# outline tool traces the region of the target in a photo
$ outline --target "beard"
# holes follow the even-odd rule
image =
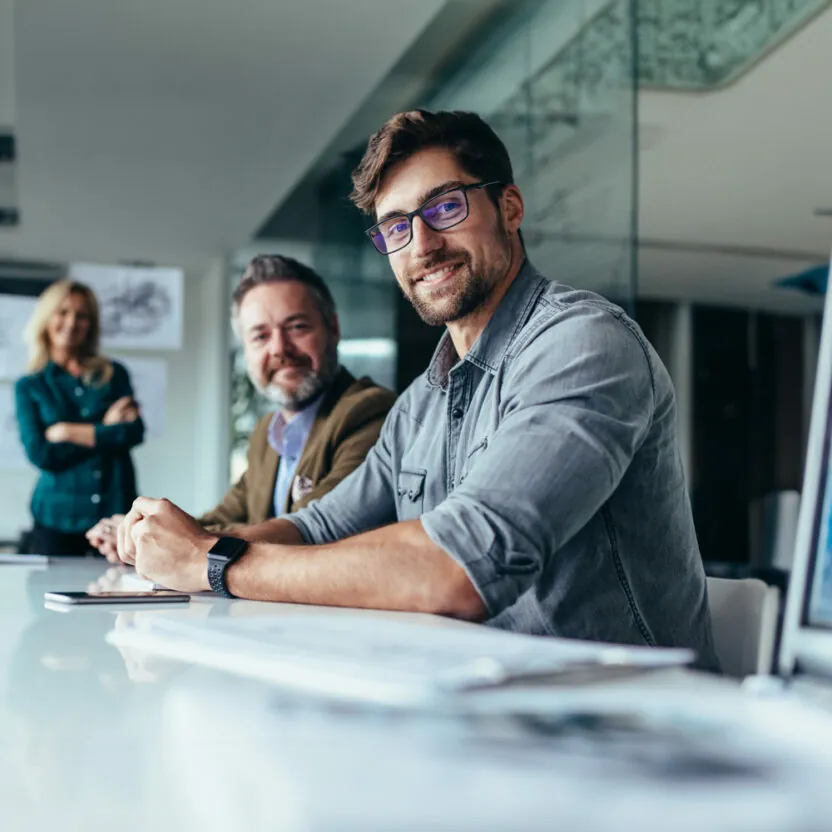
[[[418,292],[419,284],[415,284],[405,274],[403,292],[423,321],[429,325],[438,326],[464,319],[484,305],[509,267],[511,260],[511,251],[508,233],[499,225],[497,231],[502,257],[488,268],[475,269],[470,253],[464,250],[443,249],[421,265],[419,271],[425,273],[453,264],[459,267],[450,284],[424,296]]]
[[[276,383],[271,381],[264,386],[251,378],[252,382],[260,394],[270,402],[284,410],[295,412],[302,410],[319,396],[333,381],[339,369],[336,343],[332,341],[325,351],[320,368],[317,372],[298,364],[284,361],[275,369],[274,373],[285,367],[294,367],[304,374],[302,379],[293,390],[286,390]]]

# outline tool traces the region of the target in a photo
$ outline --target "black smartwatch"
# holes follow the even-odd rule
[[[226,579],[226,572],[229,566],[239,559],[248,547],[248,542],[238,538],[225,536],[218,539],[208,553],[208,579],[212,591],[226,598],[236,598],[228,589]]]

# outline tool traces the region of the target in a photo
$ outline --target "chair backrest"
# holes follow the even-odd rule
[[[777,632],[780,594],[778,588],[769,586],[757,578],[730,579],[707,577],[707,584],[715,648],[724,673],[730,676],[741,678],[751,674],[767,674],[771,672]]]

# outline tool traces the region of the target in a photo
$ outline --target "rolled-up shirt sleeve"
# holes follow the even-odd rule
[[[552,563],[559,548],[569,541],[611,497],[650,428],[654,405],[652,368],[642,343],[630,327],[606,309],[585,306],[559,317],[555,326],[542,327],[514,347],[499,371],[502,394],[500,422],[457,488],[440,505],[420,518],[427,535],[464,568],[492,616],[514,603]]]
[[[386,417],[378,440],[368,453],[362,464],[324,496],[298,511],[283,517],[296,525],[307,544],[321,544],[333,542],[396,521],[396,515],[391,458],[394,436],[395,419],[408,417],[395,408]]]

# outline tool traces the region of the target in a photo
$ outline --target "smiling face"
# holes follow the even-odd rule
[[[50,350],[75,354],[79,353],[89,337],[92,324],[92,312],[86,299],[80,292],[70,292],[58,307],[48,320],[46,328]]]
[[[338,370],[337,349],[339,334],[336,319],[334,328],[326,323],[312,290],[300,281],[288,280],[259,284],[246,293],[239,305],[238,322],[250,378],[257,389],[270,400],[285,410],[297,411],[316,398],[333,379]]]
[[[433,231],[418,217],[413,218],[413,238],[407,246],[389,256],[391,266],[402,290],[425,322],[436,325],[461,321],[487,306],[492,296],[511,274],[513,262],[523,253],[516,233],[522,219],[522,199],[515,185],[503,187],[499,209],[484,189],[468,190],[469,214],[463,222],[444,231]],[[418,152],[391,168],[382,182],[375,204],[375,213],[380,220],[394,214],[412,211],[437,194],[457,186],[479,181],[464,170],[451,152],[443,148],[428,148]]]

